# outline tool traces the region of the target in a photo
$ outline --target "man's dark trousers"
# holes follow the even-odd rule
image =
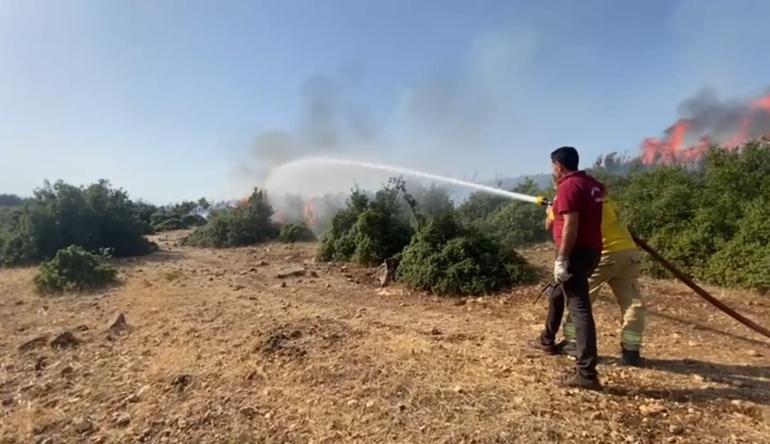
[[[565,304],[564,296],[566,293],[566,301],[575,325],[576,343],[578,357],[576,366],[579,373],[583,376],[589,378],[595,378],[598,358],[597,347],[596,331],[589,293],[588,280],[598,265],[600,257],[600,252],[593,250],[578,248],[573,250],[569,258],[568,272],[573,276],[563,284],[564,294],[558,289],[554,290],[550,302],[544,330],[541,335],[541,342],[546,345],[553,345],[562,320]]]

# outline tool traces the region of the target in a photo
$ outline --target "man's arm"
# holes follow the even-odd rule
[[[564,220],[565,222],[563,227],[561,244],[559,249],[558,256],[561,259],[568,259],[570,255],[576,240],[578,232],[579,218],[578,212],[563,213]]]

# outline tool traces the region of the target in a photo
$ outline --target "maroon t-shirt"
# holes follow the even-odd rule
[[[559,182],[553,205],[554,221],[552,228],[553,240],[558,249],[561,245],[565,213],[577,212],[579,221],[577,237],[574,248],[585,248],[598,251],[602,251],[602,235],[601,231],[602,213],[602,205],[605,189],[604,185],[583,171],[566,174]]]

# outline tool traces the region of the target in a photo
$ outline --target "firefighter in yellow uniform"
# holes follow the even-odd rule
[[[638,279],[640,275],[641,256],[626,226],[619,220],[614,203],[610,199],[603,203],[602,224],[603,248],[599,265],[589,280],[590,297],[593,303],[603,283],[609,285],[620,307],[622,317],[621,338],[622,355],[620,360],[624,365],[641,366],[642,362],[640,354],[645,323],[645,308],[642,300]],[[566,344],[563,350],[568,354],[575,349],[575,327],[568,314],[563,327]],[[553,220],[553,213],[549,206],[546,226],[549,227]]]

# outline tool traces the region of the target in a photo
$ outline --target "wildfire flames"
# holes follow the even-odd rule
[[[284,211],[279,210],[274,213],[272,217],[273,221],[281,224],[291,222],[303,222],[307,227],[312,229],[316,227],[319,221],[318,210],[315,201],[311,199],[305,202],[301,209],[301,213],[296,210],[288,210],[284,209]]]
[[[735,149],[753,139],[770,135],[770,94],[744,104],[724,104],[709,96],[694,100],[685,107],[691,116],[680,119],[669,128],[664,138],[646,138],[642,143],[641,161],[645,164],[693,163],[699,160],[712,145],[719,145],[727,149]]]

